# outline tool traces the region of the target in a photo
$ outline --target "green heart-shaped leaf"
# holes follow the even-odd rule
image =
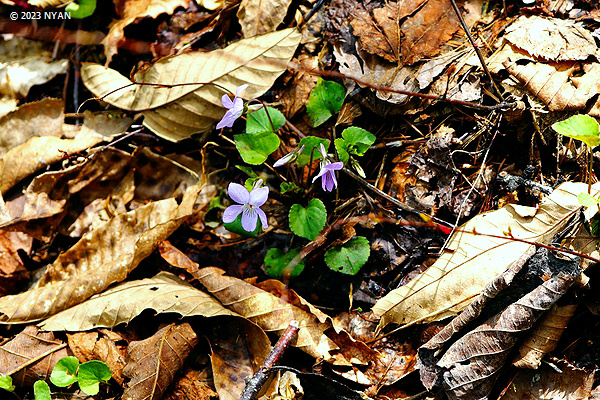
[[[300,252],[299,248],[292,249],[285,253],[276,248],[270,248],[267,253],[264,261],[266,273],[273,278],[280,279],[286,275],[289,277],[296,277],[302,272],[305,266],[304,261],[300,261],[294,268],[293,270],[286,274],[285,270],[288,265]]]
[[[328,81],[319,78],[316,85],[311,92],[306,107],[308,116],[313,127],[317,127],[329,119],[333,115],[339,111],[344,101],[346,91],[344,87],[336,82]]]
[[[305,208],[298,204],[293,204],[289,212],[289,222],[291,231],[299,236],[310,240],[314,240],[325,226],[327,215],[326,208],[321,200],[316,198],[311,200],[306,208]]]
[[[579,114],[567,119],[553,124],[552,127],[558,133],[571,138],[583,141],[583,142],[590,147],[594,147],[600,145],[600,126],[594,118],[587,115]]]
[[[358,236],[346,242],[343,246],[334,247],[325,253],[325,261],[327,265],[331,270],[350,275],[354,275],[359,272],[360,268],[365,264],[369,257],[370,253],[370,246],[368,240],[364,237]]]
[[[276,151],[280,144],[280,139],[275,133],[269,131],[265,132],[234,135],[235,145],[245,163],[256,165],[263,163],[269,155]]]

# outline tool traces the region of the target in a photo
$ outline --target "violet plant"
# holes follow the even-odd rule
[[[331,144],[330,140],[313,136],[304,137],[298,144],[297,148],[280,158],[272,166],[276,168],[288,168],[303,167],[313,161],[319,161],[319,170],[313,171],[312,184],[321,178],[321,187],[324,192],[331,192],[339,187],[336,172],[342,170],[346,163],[361,173],[362,169],[354,157],[363,155],[375,141],[375,136],[361,128],[351,127],[342,131],[342,137],[335,139],[336,156],[326,153]],[[259,208],[267,202],[269,190],[249,167],[237,166],[250,176],[244,186],[237,183],[229,183],[229,195],[235,203],[224,210],[222,219],[227,229],[245,236],[255,236],[268,227],[267,215]],[[233,138],[237,149],[245,162],[252,165],[262,164],[281,145],[277,132],[285,123],[285,117],[278,110],[261,104],[260,109],[248,114],[245,133],[236,133]],[[307,205],[293,204],[289,212],[289,227],[294,234],[311,241],[316,239],[326,226],[327,212],[324,202],[317,198],[312,198]],[[312,91],[307,106],[307,110],[314,127],[324,123],[339,111],[344,101],[345,88],[336,82],[321,81]],[[348,274],[356,274],[369,257],[370,247],[367,238],[359,236],[342,246],[334,246],[325,253],[326,264],[333,270]],[[304,266],[302,259],[303,254],[298,247],[283,253],[278,248],[270,248],[265,259],[265,267],[270,276],[276,277],[297,275]],[[232,127],[234,123],[249,108],[239,96],[249,85],[242,85],[236,89],[234,100],[224,94],[222,102],[227,111],[216,128]],[[303,188],[294,182],[280,182],[280,194],[292,193],[297,194],[302,193]]]

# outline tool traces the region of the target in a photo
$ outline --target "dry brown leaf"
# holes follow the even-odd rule
[[[27,0],[27,3],[33,6],[43,8],[59,8],[64,6],[73,1],[71,0]]]
[[[378,55],[389,61],[405,65],[410,65],[426,57],[431,57],[438,54],[442,45],[448,41],[459,28],[458,20],[452,8],[449,0],[430,1],[418,0],[412,0],[398,3],[393,2],[387,3],[384,7],[375,9],[371,13],[366,10],[357,13],[351,23],[355,34],[359,39],[361,49],[369,53]]]
[[[0,230],[0,296],[11,294],[19,283],[29,278],[29,274],[17,252],[20,249],[24,249],[27,255],[31,248],[32,238],[25,234],[20,232],[8,232],[4,230]]]
[[[239,9],[237,13],[237,17],[241,26],[244,37],[248,38],[270,32],[275,31],[278,26],[282,23],[288,11],[291,0],[242,0]]]
[[[213,389],[210,380],[204,370],[199,371],[187,367],[180,379],[177,380],[173,386],[173,390],[168,391],[163,398],[165,400],[213,400],[219,396]],[[210,368],[206,368],[206,370],[210,370]]]
[[[57,361],[63,357],[70,355],[67,349],[67,345],[61,341],[56,339],[52,332],[38,333],[38,328],[34,326],[27,326],[25,329],[4,345],[0,347],[0,375],[11,375],[13,380],[13,384],[20,386],[31,386],[36,380],[40,379],[44,380],[49,377],[50,373]]]
[[[301,36],[297,30],[291,28],[239,41],[225,48],[209,52],[184,53],[176,56],[163,58],[146,70],[136,74],[135,81],[154,84],[175,85],[180,86],[162,87],[147,85],[131,85],[131,81],[114,70],[95,64],[83,64],[82,69],[82,77],[86,86],[96,96],[118,108],[134,111],[142,111],[145,118],[144,125],[160,136],[174,141],[188,137],[195,133],[208,132],[213,128],[213,124],[225,114],[220,100],[225,91],[217,86],[203,83],[213,82],[233,92],[243,83],[251,84],[242,95],[246,98],[255,98],[265,93],[285,70],[299,43]]]
[[[475,399],[486,398],[492,389],[493,385],[499,376],[499,372],[522,332],[530,328],[544,311],[548,310],[566,291],[578,275],[580,271],[571,271],[553,277],[514,303],[506,307],[503,311],[464,335],[449,347],[436,364],[444,389],[451,400],[471,398]]]
[[[164,327],[148,339],[132,342],[127,349],[127,364],[123,371],[124,375],[131,378],[126,387],[122,397],[125,400],[141,399],[154,400],[159,400],[167,388],[173,381],[176,375],[181,369],[183,364],[198,341],[198,337],[188,323],[178,325],[172,324]]]
[[[155,18],[163,13],[172,14],[177,7],[187,8],[187,0],[127,0],[122,3],[123,7],[120,13],[121,19],[116,21],[111,25],[108,33],[102,42],[105,48],[105,54],[107,58],[106,64],[108,65],[114,56],[118,51],[119,42],[124,38],[124,28],[135,21],[137,19],[146,17]]]
[[[21,105],[18,109],[0,118],[0,155],[3,155],[12,148],[24,143],[30,138],[34,136],[61,136],[64,117],[63,106],[63,100],[55,99],[44,99],[39,101]]]
[[[520,62],[509,59],[503,63],[504,67],[530,91],[547,105],[549,110],[554,111],[577,110],[587,108],[587,102],[596,96],[600,91],[600,62],[588,62],[580,63],[576,62],[542,63],[531,61]],[[600,99],[597,99],[588,112],[590,116],[600,117]]]
[[[4,194],[11,188],[20,181],[31,174],[49,165],[62,159],[63,155],[60,150],[72,154],[85,150],[103,141],[104,137],[97,135],[90,135],[74,138],[76,139],[62,139],[50,136],[38,137],[32,137],[24,143],[11,149],[0,158],[0,193]]]
[[[199,264],[193,261],[182,252],[170,243],[170,242],[166,240],[158,243],[158,249],[161,257],[171,265],[177,268],[180,268],[192,274],[198,271]]]
[[[69,347],[75,357],[82,363],[93,360],[99,360],[105,362],[111,370],[112,376],[121,386],[124,382],[124,379],[122,375],[122,371],[126,364],[125,359],[125,349],[116,345],[115,340],[100,332],[80,332],[67,335]],[[113,336],[118,334],[111,332]]]
[[[299,111],[305,106],[312,90],[317,83],[318,77],[302,70],[298,70],[294,75],[294,77],[289,87],[285,89],[280,100],[283,102],[283,110],[288,119],[292,118]],[[301,68],[314,69],[319,69],[318,58],[317,56],[311,57],[306,55],[302,55],[295,61],[299,64]]]
[[[543,368],[537,371],[524,370],[520,370],[517,376],[511,383],[511,387],[499,398],[503,400],[521,400],[525,399],[548,400],[555,400],[559,399],[572,400],[590,400],[597,397],[590,397],[594,383],[594,377],[595,371],[588,371],[577,368],[563,361],[558,361],[557,366],[561,371],[560,373],[551,368]]]
[[[293,319],[299,321],[300,327],[297,338],[292,344],[316,358],[327,359],[331,358],[330,351],[337,348],[336,344],[324,334],[325,329],[332,328],[331,324],[319,322],[317,317],[303,310],[288,303],[283,299],[275,296],[239,279],[223,275],[224,271],[214,267],[202,268],[194,275],[204,287],[218,299],[222,304],[260,326],[265,332],[280,335]]]
[[[49,81],[59,74],[63,74],[67,72],[69,62],[65,59],[49,62],[48,61],[51,57],[51,52],[44,50],[43,43],[29,40],[16,36],[13,38],[0,42],[0,95],[11,97],[26,97],[30,89],[35,85],[40,85]]]
[[[264,331],[250,321],[240,318],[225,317],[212,320],[210,325],[205,332],[211,345],[211,361],[213,373],[213,381],[220,400],[238,400],[246,385],[246,379],[250,379],[265,361],[271,349],[270,341]]]
[[[156,277],[122,283],[102,293],[96,295],[84,302],[54,315],[38,324],[43,330],[58,331],[81,331],[93,329],[100,327],[112,328],[121,323],[127,324],[144,310],[151,309],[157,313],[174,312],[184,317],[195,316],[210,317],[224,315],[238,315],[225,308],[211,296],[197,289],[174,275],[167,272],[160,272]]]
[[[160,241],[165,239],[192,213],[195,200],[200,188],[200,183],[187,189],[180,204],[173,198],[157,201],[124,214],[117,215],[99,229],[87,233],[72,247],[58,257],[54,263],[49,266],[34,288],[21,294],[0,298],[1,321],[8,323],[19,321],[29,321],[44,318],[80,303],[95,294],[101,292],[113,283],[122,281],[138,265],[140,261],[149,255]]]
[[[577,304],[571,305],[557,306],[556,303],[540,321],[538,325],[529,335],[523,343],[519,346],[518,354],[513,361],[513,365],[520,368],[538,369],[545,355],[555,349],[558,342],[570,319],[573,315],[577,307]]]
[[[506,28],[506,33],[503,38],[535,58],[554,62],[558,61],[585,60],[590,56],[596,55],[598,51],[594,38],[591,32],[584,28],[581,22],[551,18],[546,18],[535,15],[528,16],[522,15]]]
[[[133,123],[133,119],[120,112],[110,111],[112,112],[97,112],[93,113],[87,110],[83,112],[83,124],[78,127],[74,125],[63,125],[63,131],[66,136],[70,138],[81,135],[98,134],[108,138],[118,134],[125,133],[129,127]]]
[[[483,213],[473,218],[460,228],[460,232],[455,233],[449,241],[448,251],[443,253],[436,262],[423,273],[404,286],[394,290],[378,301],[373,308],[374,314],[381,317],[379,330],[389,323],[403,324],[435,321],[459,313],[493,279],[519,258],[532,245],[512,240],[505,235],[510,234],[514,237],[534,242],[547,243],[581,207],[577,199],[578,194],[587,191],[587,184],[568,182],[562,184],[548,197],[543,200],[538,209],[517,205],[509,205],[500,210]],[[473,234],[474,230],[479,233],[496,235],[501,237],[496,238]],[[593,194],[600,190],[600,184],[594,186]],[[536,212],[532,218],[526,214]]]

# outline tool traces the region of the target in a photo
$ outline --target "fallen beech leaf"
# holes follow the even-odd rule
[[[587,184],[568,182],[561,185],[548,197],[543,200],[533,217],[521,217],[523,209],[531,211],[531,207],[509,205],[500,210],[488,212],[478,215],[459,228],[460,232],[455,233],[449,241],[448,252],[444,252],[435,263],[424,272],[406,285],[392,291],[377,302],[373,308],[374,315],[381,317],[378,330],[390,323],[402,324],[435,321],[459,313],[493,279],[520,257],[532,245],[505,238],[505,233],[510,231],[513,237],[535,242],[547,243],[581,207],[577,199],[578,194],[587,191]],[[482,235],[472,234],[474,230],[479,233],[497,235],[503,238],[495,238]],[[595,184],[593,193],[600,191],[600,185]]]
[[[142,18],[146,17],[155,18],[163,13],[172,14],[177,7],[187,8],[187,0],[127,0],[122,2],[120,11],[121,19],[111,24],[109,32],[102,41],[104,48],[104,52],[107,58],[106,64],[108,65],[111,61],[113,56],[118,52],[118,47],[119,43],[124,37],[124,28],[132,23],[138,18]]]
[[[593,35],[580,22],[551,18],[545,18],[537,15],[527,16],[523,15],[506,28],[504,39],[538,59],[543,59],[554,62],[558,61],[585,60],[590,56],[594,56],[598,51]]]
[[[542,318],[535,329],[529,335],[519,348],[517,357],[513,361],[513,365],[520,368],[538,369],[545,355],[555,349],[558,342],[570,319],[573,315],[577,307],[576,304],[560,306],[555,304]]]
[[[55,338],[52,332],[38,333],[38,328],[30,325],[5,344],[0,347],[0,375],[11,375],[13,379],[13,384],[20,386],[31,386],[37,379],[46,379],[49,375],[57,361],[63,357],[71,355],[66,348],[66,344]],[[29,364],[34,359],[38,361]]]
[[[219,87],[207,83],[211,82],[226,88],[232,92],[242,83],[248,82],[250,85],[243,95],[248,98],[255,98],[265,93],[285,70],[299,43],[301,36],[297,30],[291,28],[239,41],[225,48],[209,52],[199,52],[187,53],[161,59],[146,70],[136,74],[135,81],[154,84],[177,85],[170,87],[164,87],[149,85],[131,85],[131,81],[114,70],[95,64],[83,64],[82,69],[82,78],[85,84],[92,93],[115,107],[132,111],[141,111],[145,118],[143,123],[158,135],[172,141],[183,139],[195,133],[211,131],[214,123],[222,117],[225,112],[220,99],[226,92]]]
[[[85,150],[103,141],[104,137],[97,135],[88,135],[70,139],[62,139],[55,137],[48,136],[38,137],[32,137],[24,143],[11,149],[0,158],[0,193],[4,194],[17,183],[26,177],[42,168],[62,159],[63,155],[60,150],[72,154]]]
[[[204,333],[208,338],[211,345],[211,360],[214,385],[219,396],[219,400],[238,400],[246,385],[246,379],[250,379],[258,370],[266,359],[271,349],[271,344],[269,339],[262,329],[248,320],[241,318],[224,317],[211,320],[211,324]]]
[[[166,389],[171,383],[194,347],[199,342],[196,334],[188,323],[178,325],[172,324],[164,327],[148,339],[132,342],[127,349],[127,364],[123,371],[124,375],[131,378],[122,396],[123,399],[140,399],[157,400],[161,398]]]
[[[93,329],[100,327],[111,328],[122,323],[127,324],[144,310],[151,309],[157,313],[174,312],[184,317],[193,316],[199,316],[210,317],[222,315],[237,315],[224,307],[207,294],[197,289],[174,275],[167,272],[160,272],[154,278],[125,282],[92,297],[86,301],[52,316],[38,324],[43,330],[60,331],[81,331]]]
[[[0,155],[4,155],[8,151],[13,148],[24,143],[30,138],[34,136],[61,136],[64,118],[63,105],[63,100],[55,99],[44,99],[36,102],[23,104],[18,109],[7,114],[0,118]]]
[[[0,319],[6,323],[30,321],[44,318],[80,303],[97,293],[101,292],[113,283],[121,281],[146,257],[152,252],[158,242],[167,238],[193,211],[193,206],[200,188],[200,183],[187,188],[180,205],[173,198],[157,201],[123,214],[117,215],[99,229],[87,233],[72,247],[60,255],[53,264],[49,265],[43,277],[39,280],[34,288],[20,294],[0,298]]]
[[[320,323],[316,316],[288,303],[283,299],[275,296],[239,279],[223,275],[225,271],[212,267],[200,269],[194,276],[205,288],[219,300],[222,304],[260,326],[267,333],[281,334],[287,327],[292,320],[298,320],[300,327],[297,338],[292,344],[314,357],[328,360],[331,356],[330,351],[337,348],[336,344],[324,334],[325,330],[332,327],[330,323]]]
[[[247,38],[274,31],[283,21],[288,11],[291,0],[242,0],[237,15],[238,20],[241,26],[244,37]]]
[[[0,297],[14,292],[16,286],[24,280],[29,279],[29,274],[17,252],[20,249],[24,249],[26,254],[29,254],[32,242],[32,238],[25,234],[20,232],[9,232],[4,230],[0,230],[0,258],[2,262],[0,264]]]

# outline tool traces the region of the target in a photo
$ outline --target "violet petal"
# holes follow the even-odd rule
[[[236,93],[235,91],[236,98],[242,92],[246,89],[247,89],[249,85],[247,84],[243,84],[236,88]]]
[[[267,228],[268,226],[268,221],[266,215],[263,210],[262,210],[259,208],[255,208],[255,210],[260,218],[263,230]]]
[[[250,197],[248,190],[243,186],[239,184],[235,183],[230,183],[228,187],[228,193],[231,199],[240,204],[248,204]]]
[[[242,219],[241,220],[243,229],[247,231],[248,232],[253,232],[256,228],[256,226],[258,218],[258,214],[255,209],[251,208],[247,207],[249,208],[244,208],[242,215]]]
[[[260,188],[254,189],[250,192],[249,197],[248,204],[249,204],[255,207],[259,207],[261,206],[267,201],[269,192],[269,188],[267,187],[262,187]]]
[[[233,107],[234,103],[229,96],[230,95],[224,94],[222,97],[222,104],[225,108],[230,109]]]
[[[232,205],[228,207],[227,207],[223,214],[223,222],[225,223],[229,223],[233,222],[242,211],[243,207],[242,205]]]

